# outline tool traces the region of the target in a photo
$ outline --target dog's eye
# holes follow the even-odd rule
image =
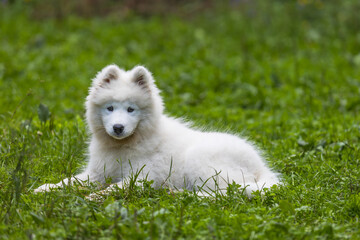
[[[113,111],[113,106],[109,106],[111,107],[107,107],[108,112],[109,111]]]
[[[129,113],[134,111],[134,109],[130,107],[129,106],[127,110]]]

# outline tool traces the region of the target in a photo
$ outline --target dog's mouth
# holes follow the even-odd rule
[[[113,132],[109,134],[112,138],[119,140],[126,138],[132,134],[121,133],[119,134],[117,133]]]
[[[114,132],[108,133],[111,137],[115,139],[120,140],[130,137],[132,134],[133,136],[134,131],[134,130],[130,132],[126,132],[118,133]]]

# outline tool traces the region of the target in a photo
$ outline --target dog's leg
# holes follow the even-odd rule
[[[79,174],[71,178],[64,179],[60,182],[56,184],[45,184],[41,186],[34,190],[35,193],[43,192],[47,192],[52,190],[64,187],[65,185],[69,186],[73,184],[75,182],[81,185],[88,183],[90,180],[91,182],[90,177],[88,173],[84,172],[84,173]]]
[[[125,185],[123,181],[116,183],[110,185],[110,186],[103,190],[96,192],[92,193],[88,196],[86,198],[91,201],[98,201],[104,199],[105,196],[110,195],[111,192],[115,191],[120,188],[124,188]]]
[[[108,187],[106,189],[96,192],[92,193],[88,196],[86,198],[91,201],[98,201],[103,199],[110,194],[118,189],[122,189],[130,187],[129,186],[129,182],[125,181],[121,181],[117,183],[112,184]],[[142,186],[142,180],[141,179],[136,181],[133,183],[137,186]]]

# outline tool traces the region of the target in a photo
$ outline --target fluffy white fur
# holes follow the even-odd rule
[[[144,67],[138,66],[129,71],[125,71],[114,65],[109,65],[99,72],[94,80],[86,101],[86,118],[91,134],[91,141],[89,147],[89,162],[84,172],[71,179],[66,179],[57,184],[44,184],[34,191],[44,191],[67,184],[75,180],[105,183],[106,178],[110,177],[119,187],[132,174],[144,167],[139,175],[139,179],[153,180],[154,187],[160,187],[166,185],[178,189],[198,190],[202,185],[204,190],[210,192],[215,189],[226,190],[228,183],[235,182],[245,188],[245,192],[250,196],[253,191],[268,188],[279,182],[277,174],[271,171],[255,147],[246,140],[230,134],[215,132],[203,132],[190,128],[187,124],[163,114],[163,103],[151,73]]]

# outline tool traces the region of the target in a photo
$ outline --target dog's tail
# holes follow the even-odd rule
[[[253,193],[253,192],[258,191],[263,192],[265,188],[266,189],[270,189],[272,186],[281,184],[280,175],[276,173],[269,171],[269,172],[261,176],[260,177],[257,181],[255,178],[254,182],[248,183],[246,183],[245,193],[246,193],[250,198]]]

